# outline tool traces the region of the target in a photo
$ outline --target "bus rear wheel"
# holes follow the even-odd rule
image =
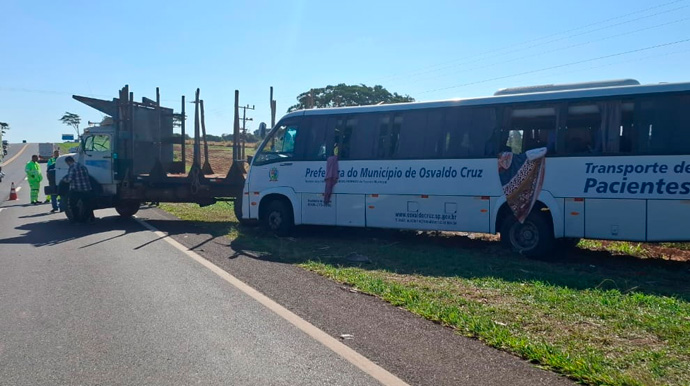
[[[273,200],[268,205],[262,217],[262,223],[265,229],[280,236],[284,236],[289,234],[294,226],[294,219],[292,209],[282,200]]]
[[[516,218],[512,214],[505,219],[501,228],[501,242],[507,247],[518,253],[522,254],[529,257],[536,257],[543,258],[553,251],[555,241],[552,227],[550,223],[543,214],[532,212],[522,224],[518,222]]]

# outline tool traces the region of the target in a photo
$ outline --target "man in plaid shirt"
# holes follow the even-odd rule
[[[69,183],[69,199],[68,203],[75,220],[82,222],[86,221],[93,222],[95,219],[92,207],[92,188],[87,168],[84,166],[75,162],[76,161],[70,156],[65,159],[69,167],[68,173],[62,180]],[[78,201],[83,202],[82,212],[79,211]]]

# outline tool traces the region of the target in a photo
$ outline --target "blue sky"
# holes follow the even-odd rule
[[[256,105],[247,126],[254,130],[260,121],[270,121],[269,87],[274,86],[279,118],[304,90],[336,83],[382,85],[390,91],[410,95],[420,101],[488,95],[502,87],[626,78],[635,78],[644,83],[690,81],[690,0],[557,2],[542,0],[508,1],[352,1],[342,2],[310,1],[108,1],[1,1],[0,50],[0,120],[12,126],[5,138],[13,142],[55,142],[72,130],[57,121],[66,110],[81,115],[83,123],[100,120],[101,114],[70,98],[74,94],[110,99],[127,83],[137,98],[155,98],[155,87],[160,86],[163,104],[179,111],[180,95],[191,97],[198,86],[205,102],[208,132],[218,134],[231,132],[234,89],[240,89],[240,104]]]

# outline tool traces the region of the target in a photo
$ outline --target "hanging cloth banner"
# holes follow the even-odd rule
[[[537,199],[541,191],[544,179],[545,169],[545,157],[547,150],[546,148],[536,148],[528,151],[522,154],[515,154],[511,152],[504,152],[499,154],[498,161],[498,168],[500,180],[506,200],[517,220],[521,223],[527,218]]]
[[[338,155],[334,155],[329,157],[328,156],[326,168],[325,184],[324,201],[324,205],[329,205],[334,186],[336,185],[339,176],[338,159]]]

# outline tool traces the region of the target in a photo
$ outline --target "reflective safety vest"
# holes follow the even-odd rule
[[[37,162],[31,161],[29,161],[26,165],[25,169],[29,182],[38,182],[42,181],[42,176],[41,172],[40,167]]]

